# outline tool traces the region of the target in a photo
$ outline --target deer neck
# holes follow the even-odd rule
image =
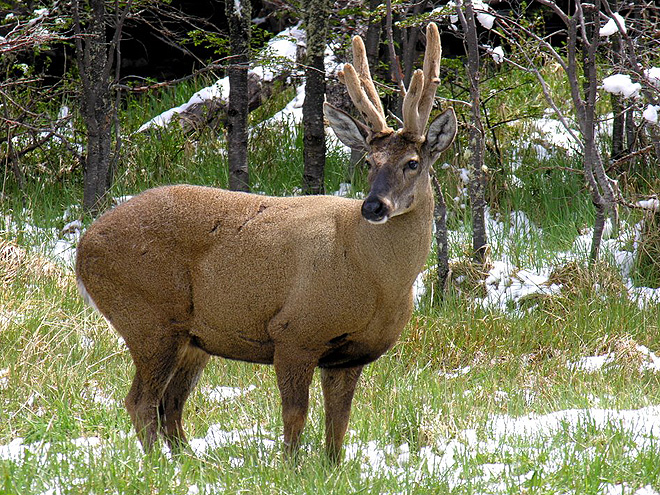
[[[385,287],[395,289],[394,293],[408,291],[416,278],[425,265],[431,245],[434,200],[430,180],[420,188],[413,207],[404,214],[393,217],[384,224],[376,225],[369,223],[360,216],[356,231],[357,237],[355,245],[359,250],[358,254],[364,267],[371,272],[370,278]]]

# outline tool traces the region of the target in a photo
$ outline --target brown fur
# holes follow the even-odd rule
[[[173,186],[149,190],[105,214],[89,228],[78,246],[77,275],[92,300],[125,340],[136,365],[136,375],[126,405],[145,446],[155,442],[158,423],[170,444],[182,442],[181,408],[210,354],[252,362],[275,364],[284,409],[294,408],[297,418],[284,441],[296,444],[307,407],[307,392],[314,368],[320,365],[329,369],[323,381],[327,402],[347,418],[354,384],[342,377],[357,375],[356,369],[380,356],[394,344],[411,314],[411,287],[426,258],[430,244],[432,199],[429,190],[418,210],[380,225],[371,225],[360,216],[361,201],[329,197],[274,198],[193,186]],[[350,382],[348,392],[342,382]]]

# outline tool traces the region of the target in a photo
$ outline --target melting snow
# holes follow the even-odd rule
[[[657,439],[660,435],[660,406],[651,406],[635,410],[620,410],[595,408],[562,410],[543,415],[532,414],[516,417],[505,415],[493,415],[483,426],[461,430],[451,439],[441,439],[413,453],[407,443],[396,445],[383,445],[376,441],[361,443],[348,441],[344,448],[346,461],[359,463],[362,479],[385,478],[420,481],[430,476],[443,476],[452,490],[473,486],[477,483],[485,485],[490,493],[508,493],[512,484],[520,486],[536,475],[551,476],[560,470],[576,456],[588,463],[597,455],[596,449],[577,450],[576,446],[564,441],[553,441],[553,437],[573,434],[580,429],[598,430],[614,429],[628,436],[632,444],[626,452],[633,457],[643,450],[656,448]],[[203,456],[209,451],[231,445],[251,444],[259,446],[263,452],[270,452],[281,440],[275,441],[273,434],[261,430],[256,426],[247,429],[227,431],[216,423],[210,427],[204,437],[191,439],[190,445],[197,455]],[[0,459],[18,463],[29,462],[41,466],[54,459],[49,454],[53,446],[49,443],[25,444],[22,438],[17,438],[8,444],[0,446]],[[98,437],[81,437],[69,443],[82,454],[84,462],[89,463],[91,456],[97,453],[103,444]],[[537,461],[532,471],[521,472],[518,457]],[[635,493],[642,495],[659,495],[648,485]],[[244,465],[243,459],[231,457],[228,464],[235,468]],[[61,461],[76,453],[55,455],[55,459]],[[606,490],[617,490],[619,485],[604,485]],[[196,485],[187,493],[199,493],[201,489]],[[71,472],[70,484],[74,484],[76,473]],[[507,462],[491,462],[500,458],[511,459]],[[490,460],[480,464],[479,459]],[[472,468],[465,472],[466,465]]]
[[[4,390],[8,388],[9,384],[9,368],[5,368],[1,370],[0,371],[0,390]]]
[[[275,36],[269,41],[262,54],[262,58],[277,61],[269,66],[256,66],[251,70],[265,81],[270,81],[283,70],[283,65],[295,63],[298,44],[304,42],[305,32],[296,26],[287,29]],[[229,93],[229,78],[225,77],[217,81],[212,85],[202,89],[196,93],[185,103],[179,106],[168,110],[153,118],[141,126],[137,132],[141,132],[152,127],[163,127],[169,124],[174,116],[185,111],[194,104],[214,99],[227,100]]]
[[[505,56],[504,55],[503,47],[502,46],[498,46],[490,51],[490,53],[495,63],[500,64],[504,61]]]
[[[644,70],[644,74],[647,79],[656,87],[660,87],[660,67],[652,67],[652,68]]]
[[[633,83],[629,75],[621,74],[614,74],[603,79],[602,88],[606,91],[613,94],[620,95],[626,98],[637,96],[641,89],[641,84],[637,83]]]
[[[654,124],[658,124],[658,111],[660,111],[660,105],[655,105],[649,104],[643,112],[642,115],[644,119],[650,123]]]
[[[608,37],[620,31],[619,29],[614,19],[614,17],[621,27],[621,31],[623,34],[627,33],[627,30],[624,18],[618,13],[614,13],[612,18],[608,18],[607,22],[604,26],[599,29],[599,35],[603,37]]]
[[[211,401],[216,402],[221,402],[227,400],[236,398],[246,394],[255,389],[256,385],[251,385],[244,389],[236,387],[221,386],[211,387],[206,387],[202,389],[202,393]]]
[[[473,0],[472,4],[477,17],[478,22],[485,28],[488,30],[492,30],[495,21],[496,17],[489,12],[493,12],[493,10],[488,4],[481,0]]]

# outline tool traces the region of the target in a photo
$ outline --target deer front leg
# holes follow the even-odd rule
[[[340,460],[341,448],[348,425],[352,401],[357,383],[362,371],[362,366],[347,368],[321,368],[321,376],[325,407],[326,451],[329,458],[337,464]]]
[[[314,359],[297,349],[281,349],[275,348],[274,363],[278,387],[281,395],[285,451],[288,458],[296,452],[299,445],[301,433],[304,426],[307,414],[309,399],[309,389],[318,359]]]

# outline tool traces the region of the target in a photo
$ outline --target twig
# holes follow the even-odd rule
[[[651,151],[654,147],[653,143],[643,148],[630,153],[618,159],[610,164],[607,169],[608,173],[613,169],[639,155],[646,153]]]

